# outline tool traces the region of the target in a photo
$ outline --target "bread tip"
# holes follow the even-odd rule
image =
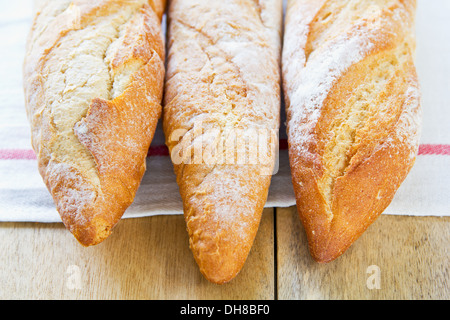
[[[310,246],[310,251],[311,255],[314,260],[315,261],[320,264],[328,264],[338,259],[343,253],[347,251],[347,250],[351,245],[352,244],[348,245],[344,246],[346,247],[340,246],[320,246],[320,247],[316,245],[315,247]]]
[[[312,256],[315,261],[320,264],[328,264],[336,260],[341,254],[337,255],[329,255],[325,253],[326,254],[320,254],[314,255]]]
[[[101,243],[107,239],[112,233],[112,227],[107,225],[92,225],[88,227],[79,227],[73,230],[70,230],[73,235],[78,242],[85,248],[95,246]]]
[[[209,273],[202,270],[201,272],[205,279],[211,283],[215,285],[221,286],[230,283],[238,275],[240,268],[238,271],[231,275],[227,274],[217,274],[213,272]]]
[[[194,257],[199,267],[200,272],[206,280],[213,284],[218,285],[223,285],[233,281],[243,268],[245,261],[242,261],[241,257],[237,257],[225,259],[222,258],[216,254],[209,255],[204,252],[196,252],[194,249]]]

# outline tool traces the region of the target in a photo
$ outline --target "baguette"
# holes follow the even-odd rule
[[[333,261],[349,248],[354,241],[367,229],[388,206],[415,162],[419,144],[421,120],[420,89],[414,63],[415,40],[414,33],[414,19],[416,2],[412,0],[293,0],[288,3],[286,17],[285,44],[282,56],[282,72],[286,100],[287,122],[290,162],[299,216],[305,228],[312,257],[322,263]]]
[[[242,268],[254,241],[268,193],[272,172],[275,168],[278,139],[281,87],[280,63],[281,49],[282,2],[278,0],[245,1],[199,0],[172,0],[168,10],[169,31],[168,46],[168,61],[163,114],[163,124],[168,147],[170,151],[182,199],[191,249],[201,272],[210,282],[221,284],[231,281]],[[252,161],[248,158],[254,155],[250,137],[256,137],[258,152],[262,160]],[[251,132],[263,132],[268,134],[247,135]],[[267,152],[261,152],[262,147],[267,147]]]
[[[24,66],[24,87],[27,114],[31,126],[32,144],[37,156],[39,171],[54,200],[57,209],[66,227],[83,246],[95,245],[107,238],[128,207],[132,202],[146,168],[146,157],[162,109],[161,104],[164,82],[164,47],[161,29],[161,19],[165,5],[164,1],[78,0],[36,1],[36,13],[27,44]]]

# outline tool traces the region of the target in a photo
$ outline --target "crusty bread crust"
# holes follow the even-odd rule
[[[414,28],[415,0],[299,0],[288,2],[283,57],[283,78],[287,108],[290,161],[299,214],[308,236],[310,251],[314,259],[320,262],[329,262],[340,256],[390,204],[397,190],[414,164],[419,144],[421,112],[419,86],[413,58],[415,49]]]
[[[217,142],[221,143],[238,130],[245,132],[254,129],[278,132],[280,105],[280,71],[282,4],[279,0],[245,1],[232,1],[175,0],[170,2],[169,12],[168,64],[164,108],[164,130],[173,161],[175,152],[184,142],[186,150],[196,148],[196,142],[203,140],[199,147],[203,153]],[[208,164],[205,158],[198,162],[173,162],[184,206],[184,213],[190,238],[190,245],[201,272],[212,283],[222,284],[231,281],[242,268],[252,246],[260,221],[262,211],[266,202],[277,145],[277,139],[272,139],[266,143],[271,154],[267,165],[269,174],[264,174],[259,164],[215,161]],[[187,136],[196,130],[196,123],[201,123],[200,135],[186,144]],[[245,146],[237,145],[235,154],[248,151]],[[173,134],[180,130],[186,133],[180,137],[173,139]],[[225,151],[216,149],[216,156],[224,156]],[[210,140],[214,130],[220,133]]]
[[[164,77],[164,43],[161,30],[161,19],[166,1],[76,0],[41,1],[36,2],[36,14],[29,37],[24,67],[24,86],[27,111],[32,130],[32,143],[38,159],[39,170],[51,194],[64,223],[82,245],[87,246],[98,244],[110,235],[112,229],[132,202],[145,170],[145,160],[161,111]]]

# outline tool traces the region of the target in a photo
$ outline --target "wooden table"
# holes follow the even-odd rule
[[[266,209],[253,248],[241,273],[229,284],[218,286],[207,282],[199,272],[188,246],[188,239],[183,216],[161,216],[122,220],[111,237],[96,247],[82,248],[61,224],[0,223],[0,250],[1,254],[0,299],[173,299],[255,300],[346,299],[450,299],[450,253],[450,218],[389,216],[383,214],[344,255],[330,264],[320,265],[313,261],[308,252],[305,235],[294,208],[283,209]]]
[[[241,273],[229,284],[218,286],[207,282],[199,272],[188,246],[188,239],[183,216],[162,216],[122,220],[110,238],[96,247],[82,248],[61,224],[0,223],[0,299],[270,299],[450,299],[450,218],[389,216],[381,216],[358,241],[340,258],[328,265],[319,265],[312,260],[308,252],[305,235],[295,208],[283,209],[266,209],[251,253]],[[426,140],[435,143],[448,143],[447,119],[442,114],[448,105],[448,76],[450,68],[448,61],[449,0],[426,1],[420,0],[417,18],[418,52],[418,70],[421,75],[426,116],[431,117],[424,131]],[[22,125],[28,129],[25,113],[17,114],[23,107],[23,94],[21,74],[25,43],[32,17],[32,0],[0,1],[0,32],[2,47],[0,68],[7,77],[0,77],[2,98],[0,111],[5,109],[2,120],[8,127],[8,133]],[[22,144],[12,145],[10,139],[5,139],[2,148],[22,148]],[[22,138],[24,147],[29,148],[29,139]]]

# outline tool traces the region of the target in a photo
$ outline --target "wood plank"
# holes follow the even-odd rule
[[[450,243],[450,217],[415,217],[382,215],[345,254],[335,261],[324,265],[314,262],[308,251],[306,236],[297,214],[296,207],[276,210],[277,242],[278,298],[282,300],[291,299],[391,299],[450,299],[450,257],[449,253]],[[377,290],[377,279],[380,286]]]
[[[183,216],[157,216],[148,218],[128,219],[121,221],[110,238],[96,247],[82,248],[61,224],[5,223],[0,224],[0,250],[2,258],[0,274],[0,299],[190,299],[274,299],[274,218],[273,209],[266,209],[254,245],[244,268],[241,272],[231,283],[220,286],[209,283],[200,273],[188,246],[188,239]]]

